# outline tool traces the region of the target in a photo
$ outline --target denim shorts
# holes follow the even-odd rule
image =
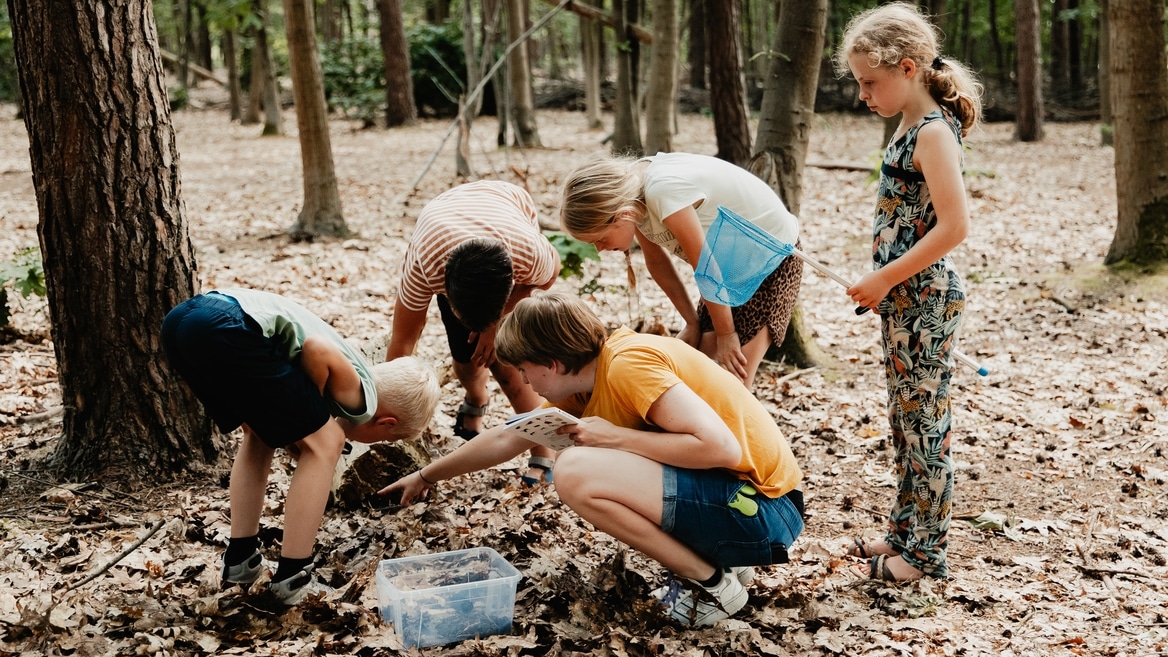
[[[318,431],[331,417],[324,398],[305,372],[287,358],[285,349],[277,340],[264,336],[261,327],[229,296],[212,292],[189,299],[172,309],[162,324],[162,342],[170,364],[187,383],[221,431],[230,432],[245,422],[266,445],[273,448],[285,447]]]
[[[787,550],[804,528],[801,513],[792,498],[799,493],[770,498],[754,490],[750,483],[722,470],[691,470],[665,465],[663,469],[663,500],[662,529],[717,567],[761,565],[785,562]]]
[[[446,296],[439,294],[436,299],[441,318],[445,327],[447,339],[453,360],[458,363],[465,364],[470,362],[475,352],[477,345],[477,338],[471,342],[470,338],[471,332],[454,314]]]

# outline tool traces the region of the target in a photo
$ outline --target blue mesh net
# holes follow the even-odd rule
[[[706,234],[695,276],[701,296],[710,301],[730,306],[739,306],[749,300],[761,284],[794,250],[794,246],[784,243],[725,207],[718,205],[718,214]]]

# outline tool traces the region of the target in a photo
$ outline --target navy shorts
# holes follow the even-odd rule
[[[445,295],[437,295],[437,303],[445,329],[452,357],[455,362],[465,364],[470,362],[477,346],[477,339],[470,340],[471,332],[454,314]]]
[[[718,567],[763,565],[786,562],[788,549],[803,529],[801,493],[797,491],[772,499],[754,490],[750,483],[721,470],[691,470],[665,465],[663,469],[663,502],[662,529],[696,552],[705,560]]]
[[[318,431],[331,417],[326,402],[307,374],[287,358],[286,351],[278,341],[264,336],[261,328],[231,297],[213,292],[184,301],[169,312],[162,325],[162,343],[170,364],[190,386],[220,430],[227,433],[246,423],[265,444],[273,448],[285,447]]]

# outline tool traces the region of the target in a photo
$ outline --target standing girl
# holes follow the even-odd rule
[[[670,254],[686,261],[692,269],[697,267],[706,233],[717,216],[718,205],[727,207],[785,243],[796,244],[800,224],[766,183],[740,167],[713,157],[682,153],[663,153],[641,159],[605,158],[582,166],[570,174],[564,186],[561,219],[565,230],[575,238],[596,245],[597,249],[628,251],[635,238],[643,251],[648,271],[683,317],[686,324],[678,337],[711,357],[750,388],[757,368],[771,342],[782,342],[801,284],[802,261],[789,256],[764,281],[747,303],[733,308],[706,300],[694,303],[671,261]]]
[[[947,537],[952,511],[953,470],[950,454],[951,417],[949,391],[955,336],[961,323],[965,297],[963,284],[948,254],[967,234],[969,218],[962,177],[962,138],[979,122],[981,87],[962,64],[939,56],[937,30],[911,4],[891,3],[861,13],[850,21],[835,66],[842,75],[849,70],[860,86],[859,98],[882,117],[903,117],[883,157],[873,235],[874,269],[846,291],[856,303],[881,314],[890,421],[899,486],[885,537],[875,541],[856,540],[853,555],[871,560],[866,567],[870,577],[893,581],[947,576]]]

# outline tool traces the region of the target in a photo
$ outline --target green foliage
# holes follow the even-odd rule
[[[383,60],[378,39],[357,38],[342,42],[338,41],[326,46],[322,53],[322,67],[325,95],[331,111],[337,111],[347,117],[363,121],[366,126],[371,126],[379,113],[383,110],[386,99]]]
[[[454,116],[457,112],[459,95],[465,92],[465,79],[466,61],[463,53],[461,25],[454,20],[441,25],[420,23],[410,27],[407,31],[415,103],[417,107],[419,116]]]
[[[34,294],[44,297],[46,294],[45,281],[42,261],[38,248],[30,247],[16,254],[11,260],[0,264],[0,326],[8,326],[10,315],[8,307],[8,287],[20,294],[26,299]]]
[[[586,260],[600,261],[600,256],[594,245],[585,243],[575,239],[565,233],[557,231],[545,231],[544,235],[559,253],[562,265],[560,277],[566,280],[573,277],[585,278],[584,265]]]

